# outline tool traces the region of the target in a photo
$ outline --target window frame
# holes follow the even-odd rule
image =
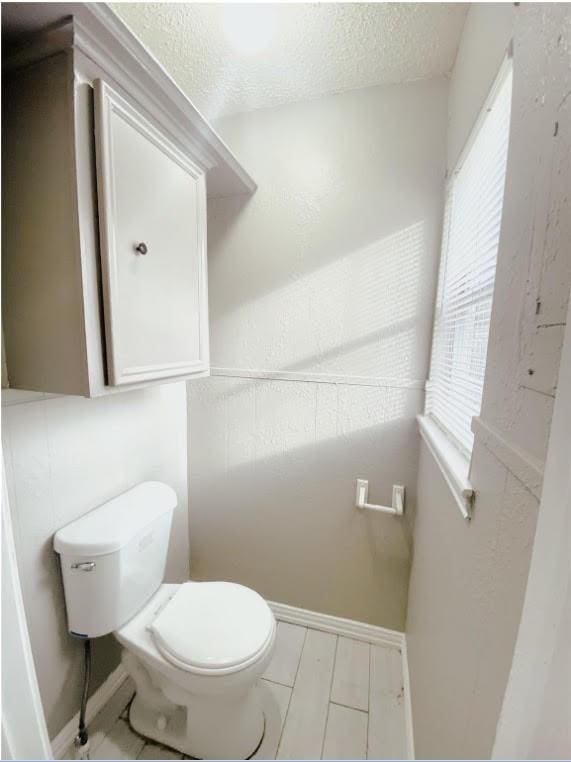
[[[430,411],[425,397],[424,413],[417,417],[420,433],[437,463],[454,497],[458,507],[465,519],[470,520],[475,495],[475,491],[469,479],[473,450],[469,451],[458,440]],[[441,269],[445,264],[445,239],[449,232],[447,221],[448,200],[453,192],[455,180],[465,163],[496,98],[507,78],[513,75],[513,61],[512,48],[510,44],[486,97],[455,163],[453,171],[449,173],[444,190],[444,206],[442,216],[442,234],[434,314],[431,336],[430,371],[425,390],[429,391],[432,383],[434,340],[438,316],[438,303],[442,273]],[[485,374],[489,344],[489,333],[482,389],[485,390]],[[491,316],[495,295],[495,273],[492,297]],[[505,201],[505,183],[502,204],[502,217]],[[508,140],[508,157],[509,161],[509,137]]]

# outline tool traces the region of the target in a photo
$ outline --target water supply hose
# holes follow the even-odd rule
[[[85,719],[88,696],[91,671],[91,642],[89,638],[84,641],[84,663],[83,686],[79,720],[78,733],[74,741],[77,751],[79,759],[87,759],[88,746],[89,742],[87,727],[85,723]]]

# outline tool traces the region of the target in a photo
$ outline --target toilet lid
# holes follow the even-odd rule
[[[190,582],[182,585],[153,621],[150,628],[156,645],[165,658],[183,669],[192,670],[193,668],[210,670],[231,668],[252,660],[264,647],[273,633],[275,620],[269,607],[262,597],[253,590],[238,584],[222,582]]]

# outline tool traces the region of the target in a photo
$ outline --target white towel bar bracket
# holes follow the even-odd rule
[[[385,506],[368,503],[368,489],[369,487],[368,480],[362,479],[357,479],[356,486],[356,507],[360,509],[365,509],[400,516],[404,514],[404,503],[405,487],[402,485],[393,485],[392,498],[392,506]]]

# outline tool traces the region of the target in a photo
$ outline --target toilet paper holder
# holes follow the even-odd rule
[[[404,512],[404,503],[405,487],[402,485],[393,485],[392,496],[392,506],[385,506],[368,503],[368,491],[369,485],[368,480],[362,479],[357,479],[356,484],[356,507],[360,509],[364,509],[386,513],[401,516]]]

